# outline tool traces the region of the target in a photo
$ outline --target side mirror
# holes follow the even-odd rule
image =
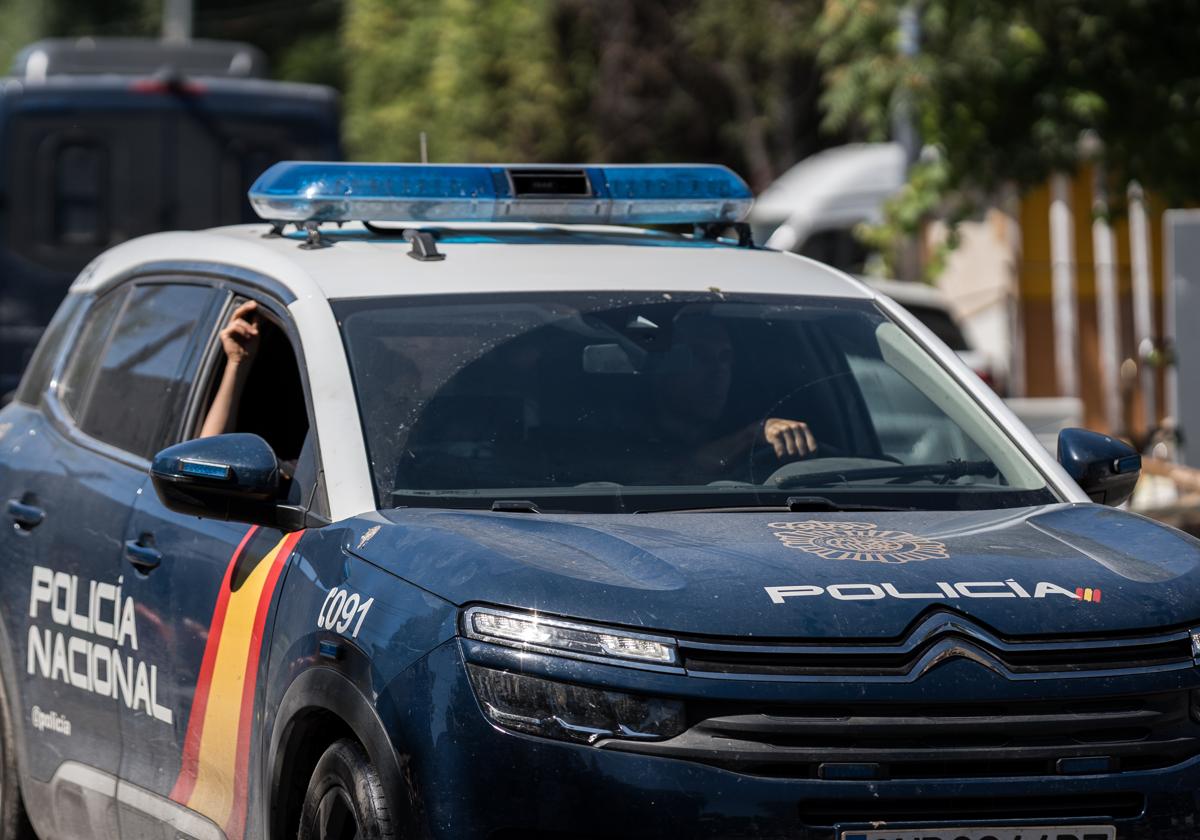
[[[1131,496],[1139,478],[1141,469],[1141,457],[1133,448],[1121,441],[1099,433],[1077,428],[1068,428],[1058,434],[1057,459],[1068,473],[1095,502],[1115,506],[1121,504]]]
[[[245,433],[232,433],[183,442],[163,450],[154,457],[150,470],[153,485],[161,503],[172,511],[204,517],[271,525],[277,523],[276,501],[280,483],[278,461],[270,445],[259,436]]]

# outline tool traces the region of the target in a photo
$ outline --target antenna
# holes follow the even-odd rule
[[[428,155],[427,134],[424,130],[419,133],[420,157],[421,164],[426,164],[429,162]]]
[[[163,4],[162,27],[162,40],[179,43],[188,41],[192,38],[193,28],[193,0],[164,0]]]

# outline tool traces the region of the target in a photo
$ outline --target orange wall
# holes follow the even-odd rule
[[[1019,310],[1023,323],[1026,392],[1030,396],[1052,396],[1058,393],[1054,351],[1049,213],[1051,189],[1047,183],[1027,191],[1020,201],[1019,220],[1023,245],[1017,266],[1020,301]],[[1070,192],[1075,231],[1074,248],[1077,296],[1079,383],[1087,426],[1110,432],[1144,434],[1149,427],[1135,378],[1121,384],[1124,429],[1105,429],[1096,304],[1096,278],[1092,233],[1093,178],[1090,169],[1084,168],[1073,177]],[[1117,207],[1112,222],[1116,247],[1120,360],[1138,358],[1133,322],[1131,254],[1128,219],[1122,206]],[[1155,336],[1162,335],[1162,205],[1152,197],[1147,199],[1147,216],[1151,234],[1150,251]],[[1158,408],[1162,408],[1161,374],[1158,378]]]

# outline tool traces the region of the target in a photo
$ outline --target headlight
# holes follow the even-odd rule
[[[1191,642],[1194,660],[1197,665],[1200,665],[1200,630],[1194,629],[1190,631]]]
[[[673,668],[678,662],[675,640],[668,638],[547,618],[531,613],[522,613],[483,607],[473,607],[464,614],[464,633],[471,638],[529,650],[617,664],[635,664]]]
[[[549,738],[592,744],[602,739],[659,740],[674,737],[686,729],[683,704],[679,701],[644,697],[564,683],[468,664],[468,673],[476,695],[487,717],[500,727]]]

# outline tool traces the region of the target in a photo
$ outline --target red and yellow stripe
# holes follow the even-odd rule
[[[233,840],[241,840],[244,832],[247,803],[248,768],[253,722],[254,700],[265,623],[281,573],[302,531],[286,535],[261,559],[234,591],[234,575],[258,527],[252,527],[246,533],[229,563],[214,609],[185,738],[180,774],[170,796],[174,800],[212,819]]]

